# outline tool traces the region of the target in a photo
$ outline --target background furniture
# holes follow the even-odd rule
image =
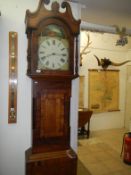
[[[78,134],[81,135],[85,135],[86,133],[87,137],[88,138],[89,138],[90,130],[90,119],[92,115],[93,111],[91,111],[86,108],[80,108],[78,112],[79,112],[78,127]],[[86,126],[84,125],[88,124],[87,129],[85,128]]]

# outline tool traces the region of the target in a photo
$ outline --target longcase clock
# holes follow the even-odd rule
[[[61,8],[65,9],[64,12],[60,12],[60,5],[56,2],[51,3],[51,10],[47,10],[46,6],[50,3],[50,1],[44,0],[40,0],[38,8],[33,14],[28,9],[26,12],[26,16],[25,20],[26,26],[26,32],[28,40],[27,59],[28,63],[27,74],[32,80],[32,147],[26,151],[26,175],[41,175],[45,174],[52,175],[76,175],[77,161],[77,156],[70,146],[70,109],[71,87],[71,83],[72,79],[78,77],[78,37],[80,29],[80,20],[75,20],[73,17],[70,6],[66,1],[61,4]]]

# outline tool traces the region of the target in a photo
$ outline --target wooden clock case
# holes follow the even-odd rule
[[[70,109],[71,87],[71,83],[72,79],[78,77],[78,37],[80,30],[80,20],[76,21],[73,17],[70,6],[67,2],[63,2],[61,6],[66,11],[61,13],[59,10],[60,6],[57,2],[52,3],[51,10],[48,10],[44,7],[49,4],[51,1],[44,0],[40,0],[38,8],[33,14],[28,9],[26,12],[26,16],[25,20],[26,26],[26,32],[28,40],[28,44],[27,57],[28,65],[27,74],[32,80],[32,147],[26,151],[26,175],[41,175],[45,174],[52,175],[76,175],[77,161],[77,156],[75,152],[71,149],[70,144]],[[49,25],[54,24],[60,26],[63,30],[69,42],[69,66],[68,70],[37,70],[38,58],[38,39],[39,33],[43,30],[45,26]]]

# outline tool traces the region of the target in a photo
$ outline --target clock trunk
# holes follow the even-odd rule
[[[70,101],[71,91],[70,93],[71,85],[71,81],[54,81],[56,80],[48,81],[50,80],[44,81],[40,79],[41,80],[33,80],[33,111],[33,152],[51,151],[53,149],[57,150],[60,149],[65,149],[69,148],[70,132],[69,121]]]

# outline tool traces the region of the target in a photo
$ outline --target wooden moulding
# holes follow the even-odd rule
[[[25,20],[26,28],[26,32],[31,29],[36,29],[41,21],[43,20],[43,16],[45,21],[47,20],[45,19],[54,18],[54,19],[63,20],[64,18],[65,23],[69,26],[71,27],[72,34],[78,35],[80,32],[80,28],[79,26],[81,22],[81,20],[77,20],[73,17],[70,5],[68,4],[70,3],[64,2],[61,5],[61,7],[64,9],[66,9],[65,12],[61,13],[59,10],[60,6],[59,7],[59,3],[55,2],[53,2],[51,6],[51,10],[46,9],[44,5],[45,4],[49,4],[50,1],[45,2],[47,1],[40,0],[39,3],[37,10],[34,12],[32,12],[28,9],[26,12]],[[71,25],[70,23],[71,20]],[[55,18],[54,17],[55,15]]]

